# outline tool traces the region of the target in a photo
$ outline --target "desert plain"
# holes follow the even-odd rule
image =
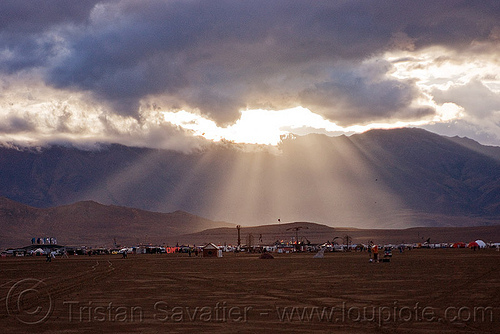
[[[227,253],[221,258],[204,258],[186,254],[131,254],[125,259],[118,255],[56,257],[49,264],[44,257],[0,258],[0,327],[2,333],[299,333],[498,333],[500,329],[500,253],[493,249],[414,249],[394,252],[390,262],[370,263],[367,252],[332,252],[319,259],[313,258],[314,253],[274,254],[275,259],[260,259],[259,254]]]

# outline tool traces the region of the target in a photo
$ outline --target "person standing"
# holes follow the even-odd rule
[[[373,254],[373,260],[376,264],[378,261],[378,245],[376,244],[374,244],[372,248]]]
[[[369,262],[372,262],[373,261],[372,257],[372,253],[373,241],[369,241],[367,249],[368,250],[369,258]]]

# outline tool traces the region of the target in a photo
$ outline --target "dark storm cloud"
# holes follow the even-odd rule
[[[5,0],[0,3],[0,52],[7,52],[12,55],[6,60],[1,58],[0,69],[9,73],[31,67],[46,66],[46,61],[57,53],[57,43],[47,33],[62,25],[69,25],[82,24],[87,20],[92,9],[98,1],[90,1],[86,0],[78,1],[36,0],[31,1],[15,0]]]
[[[487,41],[500,19],[499,1],[254,1],[198,1],[39,1],[0,1],[0,69],[6,73],[35,69],[42,72],[48,84],[60,88],[88,91],[98,100],[112,107],[114,111],[122,114],[135,115],[142,99],[155,97],[161,100],[163,108],[197,108],[219,122],[234,121],[238,116],[238,109],[263,105],[281,107],[287,104],[300,104],[314,111],[314,107],[331,119],[347,122],[362,119],[383,119],[387,117],[415,117],[430,111],[409,108],[411,101],[418,96],[413,82],[383,79],[384,71],[377,82],[370,76],[359,76],[364,61],[396,46],[395,35],[406,36],[412,47],[421,48],[432,45],[440,45],[450,48],[460,48],[474,41]],[[344,106],[342,110],[331,111],[327,104]],[[341,68],[346,61],[351,64],[348,70]]]
[[[369,122],[386,117],[404,118],[424,116],[433,112],[431,108],[411,108],[411,102],[421,94],[412,80],[385,79],[385,75],[392,66],[386,61],[379,61],[372,63],[359,65],[353,68],[343,68],[332,72],[329,80],[316,84],[313,88],[305,90],[301,95],[302,105],[307,105],[329,118],[337,120],[341,123]]]
[[[1,5],[2,10],[0,13],[0,28],[3,32],[7,31],[18,34],[29,33],[38,33],[54,25],[65,23],[74,23],[83,22],[87,20],[91,9],[99,2],[98,0],[88,1],[90,0],[72,1],[50,0],[2,0]]]

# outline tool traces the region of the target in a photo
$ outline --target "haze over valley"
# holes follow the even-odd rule
[[[80,201],[95,201],[102,204],[128,207],[157,212],[172,212],[180,210],[208,219],[247,226],[299,221],[315,222],[333,227],[382,228],[404,228],[418,226],[469,226],[494,224],[500,221],[500,148],[482,145],[466,138],[449,138],[419,129],[394,129],[390,130],[375,130],[352,136],[328,137],[324,135],[290,136],[275,150],[245,151],[232,144],[214,146],[208,149],[190,153],[113,145],[105,145],[85,150],[69,146],[57,146],[36,148],[3,147],[0,152],[1,196],[35,207],[46,208],[70,204]]]

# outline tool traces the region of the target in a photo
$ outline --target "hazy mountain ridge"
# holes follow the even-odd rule
[[[59,242],[68,245],[112,245],[115,238],[121,244],[155,243],[162,244],[169,236],[190,233],[220,226],[233,226],[232,224],[221,222],[216,222],[181,211],[166,213],[150,212],[137,209],[111,205],[107,206],[91,201],[78,202],[73,204],[50,208],[35,208],[1,197],[0,202],[0,218],[1,240],[0,247],[11,246],[20,246],[28,244],[33,237],[56,237]]]
[[[481,145],[466,138],[449,138],[419,129],[395,129],[391,130],[375,130],[352,136],[328,137],[320,134],[287,139],[280,146],[281,154],[275,155],[268,152],[245,152],[227,147],[216,147],[192,154],[116,145],[104,146],[92,151],[60,146],[37,149],[0,148],[0,195],[36,207],[52,207],[86,200],[153,211],[168,212],[181,210],[215,220],[254,225],[273,223],[279,218],[283,221],[314,221],[332,226],[377,227],[444,226],[483,225],[500,221],[500,158],[500,148]]]
[[[367,148],[374,158],[375,165],[379,167],[379,171],[385,175],[390,187],[400,193],[410,207],[420,210],[450,214],[498,215],[500,199],[500,163],[491,157],[493,150],[487,155],[481,152],[480,148],[489,149],[476,143],[475,150],[470,149],[470,140],[452,140],[423,130],[411,129],[411,131],[400,130],[388,131],[377,130],[368,132],[365,136],[352,136],[353,140],[360,146]],[[425,198],[419,195],[425,193]]]

